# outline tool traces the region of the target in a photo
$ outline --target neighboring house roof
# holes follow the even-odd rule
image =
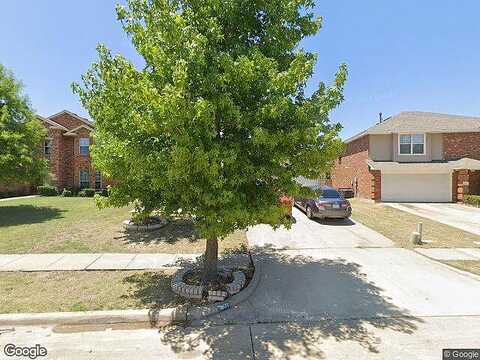
[[[390,117],[368,129],[344,141],[347,143],[369,134],[387,134],[409,132],[434,133],[474,132],[480,132],[480,117],[473,117],[427,112],[409,111],[411,112],[402,112],[394,116]]]
[[[51,119],[64,114],[67,114],[83,122],[87,125],[91,127],[95,126],[94,125],[93,122],[92,122],[87,119],[80,116],[74,113],[67,110],[63,110],[53,115],[49,116],[49,119]]]

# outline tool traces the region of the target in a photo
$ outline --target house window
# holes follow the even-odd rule
[[[80,188],[89,188],[90,186],[90,182],[89,171],[87,170],[80,170],[80,183],[79,181]]]
[[[399,138],[399,151],[400,155],[425,155],[425,134],[401,134]]]
[[[98,171],[96,171],[95,176],[95,189],[97,190],[102,189],[102,180],[101,173]]]
[[[52,147],[52,140],[50,139],[45,139],[44,142],[44,155],[47,157],[49,157],[51,153]]]
[[[80,155],[89,155],[89,151],[90,139],[88,138],[80,138],[79,141],[79,147]]]

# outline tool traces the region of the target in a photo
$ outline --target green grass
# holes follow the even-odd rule
[[[202,253],[205,248],[205,240],[197,237],[191,222],[186,220],[179,220],[173,221],[163,228],[157,231],[141,233],[125,231],[122,225],[122,221],[130,217],[130,207],[118,208],[97,209],[92,198],[35,197],[37,198],[19,199],[0,202],[0,253],[6,254],[13,253],[54,253],[69,252],[73,253],[104,252],[127,252],[136,253],[140,252],[153,253],[157,252],[172,253]],[[246,238],[243,230],[233,234],[220,242],[220,251],[235,249],[246,246]]]
[[[459,269],[465,271],[478,275],[480,275],[480,261],[476,260],[459,260],[457,261],[441,261],[444,263]]]
[[[0,273],[0,313],[45,312],[71,311],[109,310],[139,308],[165,308],[175,306],[185,302],[171,291],[170,286],[171,278],[175,270],[148,272],[122,271],[96,272],[97,271],[81,272],[7,273]]]
[[[425,218],[418,216],[381,204],[372,203],[356,199],[352,199],[352,218],[392,240],[397,246],[406,248],[419,247],[418,245],[413,245],[410,241],[410,236],[413,231],[416,231],[416,227],[419,221],[423,223],[423,236],[425,240],[431,240],[434,242],[421,245],[421,247],[432,248],[479,247],[473,243],[480,240],[480,236]]]

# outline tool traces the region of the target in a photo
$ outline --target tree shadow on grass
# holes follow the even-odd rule
[[[162,243],[173,244],[181,240],[186,240],[193,243],[199,239],[199,237],[194,228],[192,221],[184,219],[178,219],[176,220],[171,220],[166,226],[154,231],[131,231],[125,230],[122,235],[115,238],[121,240],[128,244],[141,244],[148,245],[158,243]]]
[[[65,211],[57,208],[40,206],[24,205],[16,205],[14,206],[0,206],[0,227],[3,227],[21,225],[32,224],[45,222],[54,219],[58,219],[63,217],[62,215]]]
[[[153,310],[173,307],[184,304],[185,300],[177,295],[171,290],[170,285],[174,271],[175,270],[169,271],[136,273],[125,278],[123,281],[131,286],[131,292],[126,295],[122,295],[122,298],[129,299],[133,299],[142,307],[146,307]]]
[[[262,273],[258,287],[249,298],[238,306],[210,318],[198,327],[186,327],[174,326],[160,330],[161,341],[180,354],[197,351],[201,344],[206,345],[205,350],[207,357],[235,353],[241,339],[235,335],[242,327],[249,329],[257,357],[263,359],[272,358],[291,359],[299,357],[310,358],[325,358],[322,344],[333,339],[336,342],[354,342],[364,348],[366,353],[378,353],[382,339],[377,334],[379,329],[406,334],[413,334],[422,320],[410,315],[409,311],[397,306],[384,294],[384,290],[368,280],[361,270],[361,265],[338,258],[314,258],[302,255],[290,256],[283,254],[266,252],[255,255],[257,269],[261,267]],[[242,358],[252,356],[247,347],[239,350],[246,352]],[[225,324],[237,326],[224,327]]]

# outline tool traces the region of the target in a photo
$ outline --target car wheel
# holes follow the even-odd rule
[[[313,216],[312,211],[310,206],[307,206],[306,209],[306,216],[310,219],[312,219]]]

